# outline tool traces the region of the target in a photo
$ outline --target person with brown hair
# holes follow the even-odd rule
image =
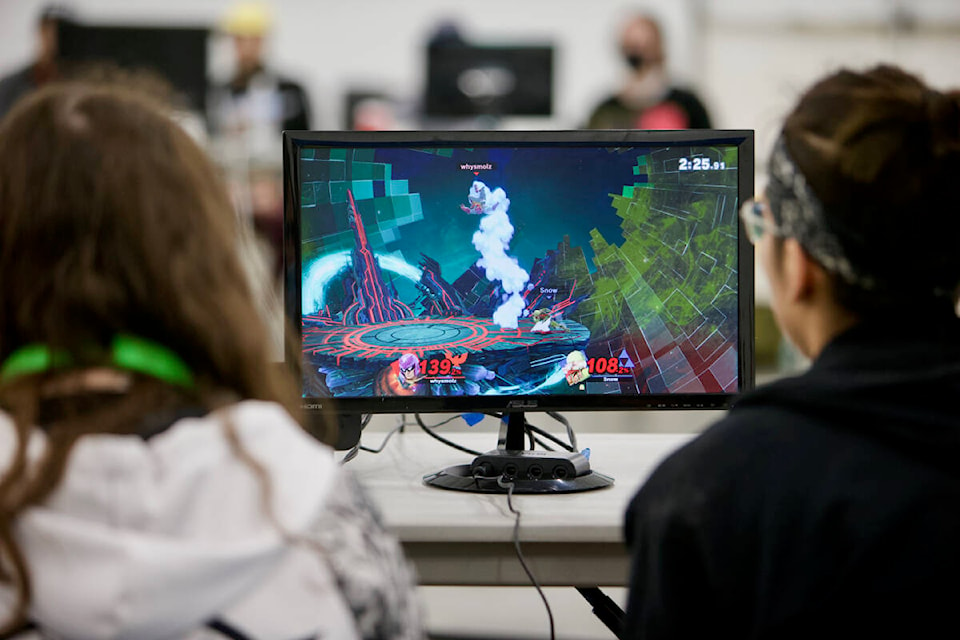
[[[298,425],[298,399],[293,379],[270,360],[268,342],[240,257],[241,227],[215,167],[163,107],[127,86],[74,82],[45,87],[18,104],[0,126],[0,437],[0,632],[20,636],[161,638],[215,636],[262,638],[422,638],[412,574],[396,539],[385,532],[360,489],[333,457],[333,450]]]
[[[960,323],[956,311],[960,266],[956,179],[960,172],[960,94],[935,91],[915,76],[889,65],[862,71],[841,70],[818,81],[803,94],[787,118],[770,157],[766,193],[742,208],[743,222],[771,284],[773,312],[783,332],[812,363],[804,373],[775,381],[743,396],[722,419],[662,462],[629,504],[624,530],[632,556],[625,638],[690,638],[703,636],[754,638],[864,637],[934,637],[953,626],[960,568],[960,423],[955,402],[960,389]]]

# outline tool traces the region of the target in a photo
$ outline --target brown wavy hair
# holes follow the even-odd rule
[[[12,532],[18,513],[49,496],[62,476],[73,444],[86,433],[136,433],[144,417],[188,405],[212,410],[240,399],[260,399],[282,403],[295,418],[299,416],[296,375],[271,361],[268,337],[238,251],[242,229],[218,172],[201,148],[173,120],[163,104],[116,82],[71,82],[49,87],[24,100],[0,122],[0,331],[0,362],[21,346],[37,342],[79,356],[123,331],[158,342],[179,355],[193,371],[195,386],[187,391],[146,376],[133,375],[126,392],[93,398],[85,392],[57,396],[58,414],[43,420],[51,386],[72,373],[56,371],[20,377],[0,384],[0,405],[13,418],[18,444],[0,486],[0,580],[15,587],[18,599],[14,614],[0,633],[23,623],[31,597],[29,572]],[[27,466],[25,446],[35,424],[43,424],[49,443],[42,459]],[[239,443],[228,426],[228,436],[236,452]]]

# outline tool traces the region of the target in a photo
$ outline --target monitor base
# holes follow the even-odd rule
[[[614,481],[611,477],[591,470],[585,457],[579,453],[544,451],[514,451],[497,449],[476,457],[472,463],[452,466],[424,476],[423,481],[426,485],[444,489],[478,493],[507,493],[512,483],[514,494],[541,494],[578,492],[603,488],[612,485]]]

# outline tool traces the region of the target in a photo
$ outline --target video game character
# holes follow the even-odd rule
[[[472,189],[468,196],[469,205],[460,204],[461,210],[468,214],[477,215],[481,215],[484,213],[485,195],[485,191],[478,189]]]
[[[397,381],[401,388],[416,391],[417,383],[422,379],[419,359],[414,353],[404,353],[396,363],[398,368],[397,377]]]
[[[590,377],[589,369],[588,369],[586,357],[583,351],[577,350],[569,353],[566,358],[566,366],[564,367],[566,382],[571,386],[581,383]]]
[[[422,375],[419,358],[413,353],[404,353],[400,358],[392,362],[378,373],[375,385],[375,394],[383,396],[408,396],[429,394],[429,384],[420,382],[426,377]]]
[[[534,322],[530,332],[541,333],[548,333],[552,331],[566,331],[566,326],[554,319],[548,309],[537,309],[532,312],[531,317]]]

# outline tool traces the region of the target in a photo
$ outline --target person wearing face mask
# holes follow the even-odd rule
[[[586,125],[587,129],[668,129],[711,128],[711,121],[705,105],[692,91],[673,86],[666,70],[662,32],[658,22],[648,15],[643,14],[632,17],[625,25],[620,36],[620,49],[623,57],[630,70],[627,79],[620,90],[597,105],[592,112]]]

